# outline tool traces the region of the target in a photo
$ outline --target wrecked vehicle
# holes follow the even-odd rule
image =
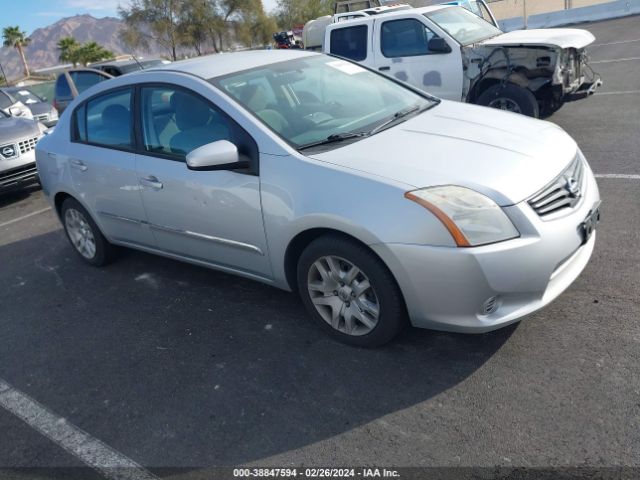
[[[534,117],[546,117],[560,108],[565,102],[580,99],[593,94],[602,83],[601,78],[589,66],[585,47],[594,41],[595,37],[588,31],[576,29],[553,29],[523,30],[505,33],[467,10],[457,6],[441,5],[390,12],[382,16],[372,16],[331,24],[325,29],[324,52],[347,58],[445,99],[460,101],[502,109]]]

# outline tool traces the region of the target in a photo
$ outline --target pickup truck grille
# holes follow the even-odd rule
[[[540,217],[544,218],[567,208],[573,208],[579,201],[583,193],[584,175],[584,164],[578,154],[571,163],[559,176],[543,189],[528,200],[529,205],[533,208]]]
[[[18,144],[20,151],[21,154],[24,154],[34,149],[38,139],[38,137],[34,137],[32,138],[26,139],[19,142]]]

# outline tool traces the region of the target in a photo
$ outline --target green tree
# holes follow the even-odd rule
[[[24,47],[28,46],[30,42],[30,38],[28,38],[26,32],[20,30],[20,26],[15,26],[13,27],[4,27],[3,32],[4,46],[16,48],[18,50],[24,70],[25,76],[29,78],[30,73],[24,52]]]
[[[94,41],[83,43],[77,50],[77,58],[78,62],[86,66],[87,64],[109,59],[114,58],[114,54],[110,51],[101,46]]]
[[[172,60],[177,60],[177,48],[180,43],[180,33],[179,28],[181,4],[181,0],[131,0],[128,8],[120,6],[117,11],[125,23],[124,39],[126,43],[134,47],[148,47],[150,42],[155,42],[169,51]]]
[[[278,5],[276,11],[278,22],[281,28],[288,30],[295,25],[303,24],[312,19],[333,13],[333,6],[336,0],[278,0]]]
[[[78,55],[78,51],[81,45],[77,41],[74,37],[65,37],[60,39],[57,43],[57,47],[60,51],[59,56],[59,60],[62,62],[67,62],[72,63],[74,67],[79,63]]]
[[[196,51],[197,55],[201,55],[209,43],[217,53],[220,49],[217,44],[216,39],[219,38],[219,32],[226,31],[226,24],[220,15],[215,0],[183,0],[180,12],[180,18],[178,26],[179,42],[182,46],[192,47]]]

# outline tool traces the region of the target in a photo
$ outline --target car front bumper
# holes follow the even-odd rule
[[[35,161],[35,150],[32,150],[15,159],[9,160],[0,160],[0,193],[7,193],[18,190],[38,182],[38,174]]]
[[[586,188],[580,202],[559,219],[543,221],[526,202],[503,208],[521,232],[520,238],[484,246],[468,248],[442,247],[408,244],[379,244],[371,246],[392,271],[403,293],[411,321],[414,326],[439,330],[478,333],[494,330],[515,322],[547,305],[572,284],[586,266],[593,252],[596,236],[595,231],[585,243],[580,226],[600,200],[598,189],[592,173],[587,166],[585,178]],[[492,303],[495,309],[487,314],[485,308]]]

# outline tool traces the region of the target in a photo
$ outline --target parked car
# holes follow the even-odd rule
[[[35,120],[22,117],[11,116],[0,109],[0,194],[17,190],[37,182],[38,178],[35,160],[35,145],[43,133],[43,127]]]
[[[90,87],[100,82],[113,78],[111,75],[100,70],[89,68],[73,68],[65,71],[58,76],[55,84],[54,97],[52,104],[61,115],[70,102],[81,93]]]
[[[105,72],[115,77],[145,69],[153,68],[170,63],[169,61],[160,59],[142,59],[140,60],[130,60],[112,61],[96,64],[92,64],[91,67]]]
[[[325,32],[324,51],[356,61],[369,68],[374,69],[445,99],[465,102],[497,108],[534,117],[547,116],[559,109],[565,102],[582,99],[594,93],[602,83],[601,78],[589,66],[585,48],[596,39],[589,31],[577,29],[556,29],[522,30],[505,33],[463,7],[439,5],[392,12],[328,25]]]
[[[171,64],[171,68],[135,73],[104,82],[84,92],[57,127],[37,144],[37,162],[43,189],[58,214],[70,242],[83,260],[101,266],[112,259],[115,245],[126,246],[247,277],[299,294],[316,323],[341,341],[370,347],[391,340],[408,318],[417,327],[467,332],[486,332],[517,321],[551,302],[577,278],[593,252],[600,199],[594,176],[575,141],[557,125],[506,112],[442,100],[350,62],[317,53],[291,50],[270,50],[203,57]]]
[[[0,90],[0,110],[1,110],[11,116],[32,119],[33,117],[29,109],[19,100],[15,98],[11,95],[5,92]]]
[[[39,121],[48,127],[52,127],[57,124],[59,115],[57,110],[51,104],[47,102],[47,99],[39,96],[26,87],[12,87],[4,89],[4,91],[20,101],[22,103],[31,111],[33,118]]]

